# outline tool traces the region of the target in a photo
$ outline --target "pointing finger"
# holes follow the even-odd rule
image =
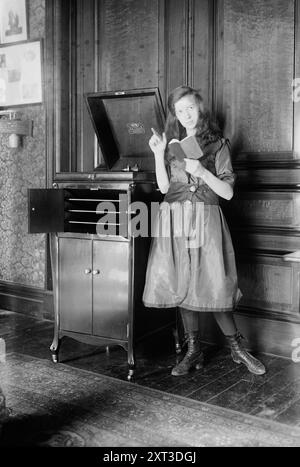
[[[158,132],[153,128],[151,128],[151,130],[153,134],[154,135],[160,138],[160,136]]]

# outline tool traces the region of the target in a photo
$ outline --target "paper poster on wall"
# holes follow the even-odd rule
[[[42,77],[41,54],[41,41],[38,40],[4,46],[0,46],[0,107],[38,103],[42,102]]]
[[[27,40],[27,23],[26,4],[26,0],[0,0],[0,38],[1,44],[17,42]]]

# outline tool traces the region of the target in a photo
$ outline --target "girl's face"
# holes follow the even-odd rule
[[[175,108],[175,114],[177,118],[183,127],[187,130],[194,130],[198,122],[199,116],[199,105],[196,100],[194,95],[186,95],[177,101],[174,106]]]

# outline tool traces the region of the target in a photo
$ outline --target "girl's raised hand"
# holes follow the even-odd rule
[[[156,155],[164,154],[166,148],[167,142],[165,133],[162,134],[162,136],[158,133],[152,127],[151,130],[153,134],[150,139],[149,141],[149,145],[151,149],[154,153]]]

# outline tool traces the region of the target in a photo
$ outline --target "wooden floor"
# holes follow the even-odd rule
[[[300,363],[294,363],[288,359],[265,354],[259,356],[267,368],[266,375],[256,376],[249,373],[245,366],[235,364],[232,360],[228,349],[205,345],[205,368],[183,377],[171,377],[170,372],[176,360],[172,336],[169,331],[166,335],[140,345],[137,350],[137,367],[133,383],[216,405],[257,416],[265,419],[269,419],[292,426],[300,426]],[[49,349],[53,335],[53,323],[46,320],[41,321],[18,313],[0,311],[0,336],[5,344],[6,353],[17,352],[22,354],[52,360]],[[68,365],[125,380],[127,376],[127,354],[121,347],[111,347],[108,354],[105,348],[86,345],[64,337],[60,352],[60,361]]]

